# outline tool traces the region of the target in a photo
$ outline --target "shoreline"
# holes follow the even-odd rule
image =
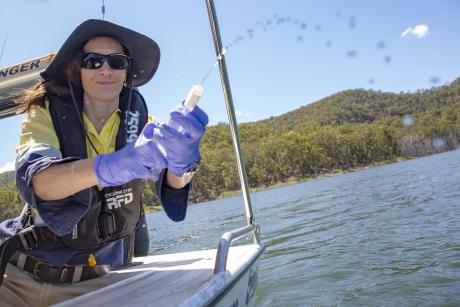
[[[250,192],[258,192],[271,189],[274,189],[294,184],[306,182],[323,179],[324,178],[342,175],[347,173],[359,171],[381,166],[400,162],[402,161],[411,160],[410,158],[398,157],[395,159],[386,160],[363,165],[359,165],[344,169],[335,169],[328,172],[321,173],[314,177],[294,178],[296,177],[289,178],[285,181],[280,182],[266,186],[262,186],[250,188],[249,189]],[[236,196],[241,195],[241,190],[235,190],[231,191],[226,191],[221,193],[215,200],[223,199]],[[144,210],[146,214],[149,213],[163,211],[161,205],[157,206],[144,206]],[[203,202],[212,201],[213,200],[207,200]],[[193,205],[196,203],[191,203],[189,204]]]
[[[318,180],[329,177],[337,176],[357,171],[364,170],[385,165],[401,162],[401,161],[412,160],[409,158],[397,157],[399,158],[394,159],[371,163],[370,164],[354,166],[349,168],[343,169],[337,169],[322,173],[314,177],[294,178],[296,177],[288,178],[286,181],[280,182],[266,186],[262,186],[250,188],[249,189],[250,192],[257,192],[266,190],[270,189],[274,189],[294,184],[313,181]],[[236,190],[232,191],[227,191],[220,194],[216,199],[224,199],[230,197],[241,195],[241,190]]]

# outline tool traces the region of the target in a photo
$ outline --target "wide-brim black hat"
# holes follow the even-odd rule
[[[94,37],[103,36],[112,37],[125,47],[128,51],[130,56],[133,60],[130,70],[132,75],[132,87],[138,87],[147,83],[154,75],[158,67],[160,59],[160,50],[155,41],[144,35],[129,29],[107,21],[92,19],[84,22],[77,27],[66,40],[52,61],[41,74],[44,79],[65,77],[65,73],[66,67],[74,54],[75,48],[81,48],[82,44]]]

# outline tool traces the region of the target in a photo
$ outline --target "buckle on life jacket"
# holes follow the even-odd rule
[[[42,263],[43,262],[37,261],[33,266],[32,274],[35,279],[38,280],[39,280],[39,278],[38,273],[40,272],[40,268],[39,268]]]
[[[67,280],[67,276],[69,272],[69,267],[65,266],[59,269],[54,267],[46,262],[36,261],[33,265],[32,272],[31,272],[34,278],[38,281],[43,281],[45,277],[50,276],[50,270],[52,270],[57,273],[59,277],[56,281],[59,283],[65,283]],[[43,273],[44,271],[43,277],[38,274],[41,272],[41,266],[43,266]]]
[[[23,230],[18,233],[21,242],[23,246],[25,251],[35,248],[38,246],[38,238],[33,227],[32,226]]]
[[[116,221],[114,214],[109,212],[101,212],[99,218],[99,227],[100,235],[104,240],[110,238],[117,228]]]

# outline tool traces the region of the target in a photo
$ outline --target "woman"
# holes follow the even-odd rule
[[[76,28],[63,45],[52,62],[42,74],[44,81],[25,96],[21,104],[29,113],[22,125],[21,139],[16,162],[17,189],[27,205],[20,217],[0,223],[0,241],[3,251],[0,268],[0,279],[7,270],[0,291],[0,302],[11,305],[49,305],[92,290],[117,280],[117,274],[108,274],[109,268],[128,264],[132,255],[132,241],[128,239],[136,228],[143,213],[140,197],[139,179],[153,179],[156,183],[156,191],[168,216],[175,221],[184,220],[192,171],[200,159],[199,143],[208,122],[207,115],[196,106],[190,113],[182,106],[171,113],[170,124],[155,125],[147,120],[147,108],[140,94],[132,88],[146,84],[153,76],[159,64],[160,52],[156,43],[144,35],[106,21],[88,20]]]

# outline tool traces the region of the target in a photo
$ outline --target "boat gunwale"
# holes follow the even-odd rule
[[[238,269],[232,274],[227,270],[223,272],[214,273],[210,281],[205,284],[197,290],[197,292],[188,299],[179,305],[179,306],[183,307],[188,306],[215,306],[220,300],[223,297],[229,292],[246,273],[253,265],[254,263],[260,259],[263,254],[265,250],[265,245],[261,242],[259,243],[253,243],[247,245],[258,245],[258,249],[245,264]],[[198,304],[193,301],[199,300],[199,296],[204,292],[208,291],[212,291],[211,287],[218,282],[221,278],[225,280],[224,287],[220,287],[218,291],[214,291],[206,302]]]

